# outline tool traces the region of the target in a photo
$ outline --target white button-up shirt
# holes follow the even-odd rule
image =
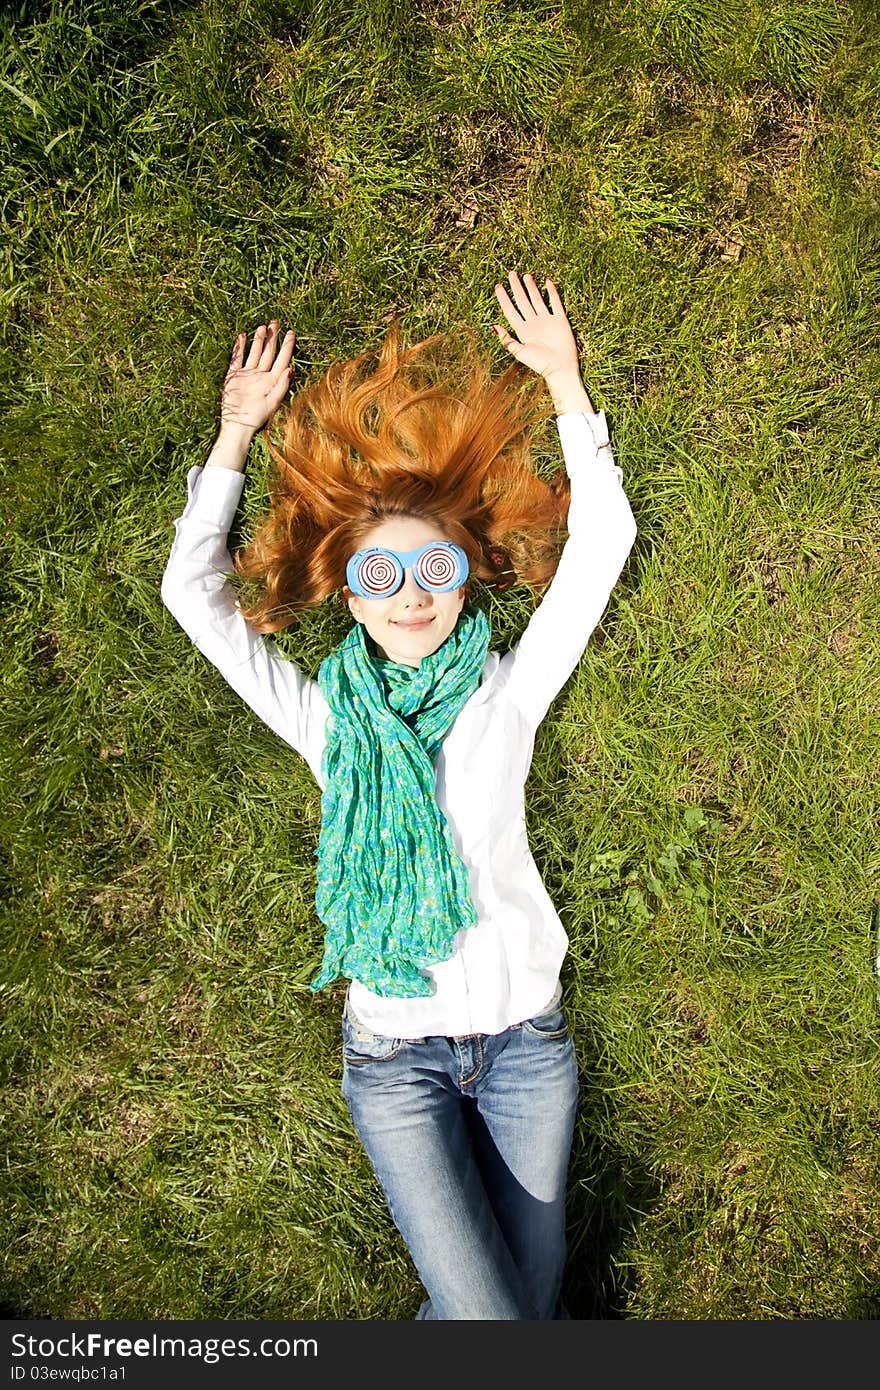
[[[436,759],[436,800],[467,870],[478,923],[457,933],[452,957],[428,970],[436,987],[433,996],[409,999],[382,998],[357,982],[350,984],[349,1003],[357,1019],[374,1032],[405,1038],[499,1032],[538,1013],[553,998],[569,940],[531,854],[525,822],[524,789],[532,758],[535,733],[551,703],[574,670],[604,610],[636,537],[636,526],[609,443],[605,414],[563,413],[556,422],[571,486],[566,540],[555,575],[520,638],[508,653],[487,652],[481,683],[461,709]],[[243,488],[244,474],[221,466],[194,466],[187,475],[188,501],[174,524],[176,534],[161,585],[161,599],[206,658],[266,724],[305,758],[323,792],[321,767],[328,706],[318,684],[282,654],[271,637],[256,632],[243,617],[226,576],[234,572],[226,537]]]

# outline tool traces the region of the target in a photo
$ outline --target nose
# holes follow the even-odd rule
[[[414,577],[412,567],[405,569],[403,582],[401,586],[400,595],[408,602],[419,604],[424,604],[429,598],[428,592],[419,585]]]

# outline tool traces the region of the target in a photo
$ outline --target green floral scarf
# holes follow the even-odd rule
[[[489,620],[480,609],[464,605],[453,633],[416,667],[380,658],[363,625],[358,622],[319,667],[318,684],[330,707],[323,761],[322,827],[317,850],[316,911],[327,927],[322,968],[309,987],[316,992],[342,974],[384,997],[421,997],[435,992],[424,968],[452,957],[456,932],[477,923],[466,867],[454,846],[447,821],[436,802],[434,763],[443,740],[463,706],[480,684],[491,630]]]

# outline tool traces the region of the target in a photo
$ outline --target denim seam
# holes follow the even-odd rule
[[[460,1074],[459,1083],[461,1089],[474,1081],[483,1067],[484,1059],[483,1047],[480,1035],[474,1035],[474,1041],[477,1047],[479,1056],[473,1072],[467,1077],[463,1079]]]

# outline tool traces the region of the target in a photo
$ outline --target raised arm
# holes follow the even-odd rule
[[[555,286],[547,281],[551,310],[547,310],[532,276],[524,277],[529,290],[511,273],[516,310],[501,285],[495,291],[518,338],[498,332],[513,355],[544,376],[557,410],[557,425],[571,487],[567,539],[554,577],[522,636],[500,665],[508,670],[507,692],[533,730],[541,723],[553,699],[575,669],[604,610],[636,537],[636,523],[622,485],[622,470],[614,462],[604,412],[595,412],[581,378],[575,341]]]
[[[277,324],[257,330],[247,362],[243,362],[245,334],[237,340],[224,385],[220,430],[205,467],[192,467],[187,478],[187,501],[182,515],[175,519],[175,537],[161,584],[162,601],[194,643],[259,717],[306,759],[320,784],[320,762],[327,706],[316,682],[308,679],[296,663],[283,657],[271,637],[258,633],[241,615],[228,576],[235,571],[227,547],[227,535],[243,489],[243,471],[252,438],[277,408],[289,382],[293,335],[288,334],[274,362]]]

